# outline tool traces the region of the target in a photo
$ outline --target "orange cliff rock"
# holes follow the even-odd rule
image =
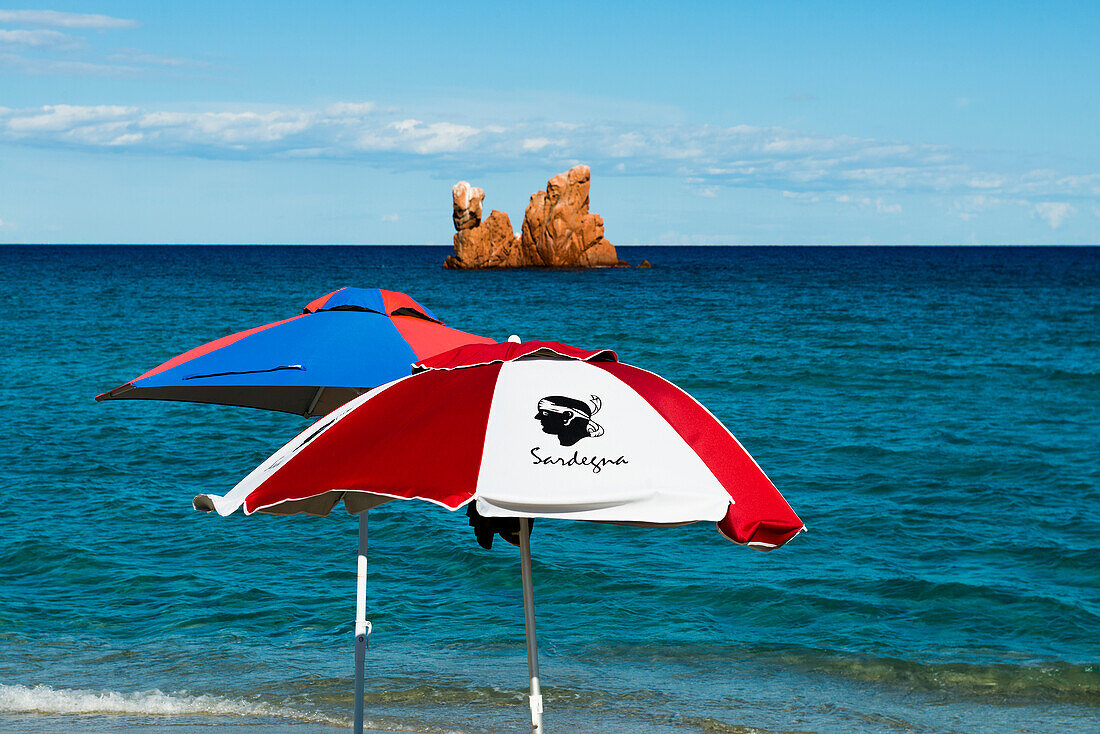
[[[453,187],[454,254],[448,257],[444,265],[448,268],[467,269],[538,267],[559,268],[626,266],[617,257],[614,247],[604,236],[604,224],[601,215],[589,213],[590,168],[584,165],[578,165],[548,180],[546,190],[533,193],[526,209],[521,234],[514,233],[508,215],[494,209],[486,220],[481,220],[483,191],[463,181]]]

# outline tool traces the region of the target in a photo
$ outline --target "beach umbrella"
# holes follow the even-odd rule
[[[97,396],[96,400],[143,399],[183,401],[251,407],[310,416],[322,416],[369,389],[409,374],[411,362],[469,343],[493,343],[491,339],[448,328],[431,311],[406,294],[387,290],[348,287],[336,290],[309,303],[297,316],[225,336],[180,354],[119,387]]]
[[[762,550],[778,548],[805,528],[801,521],[741,444],[714,416],[688,394],[657,375],[619,362],[614,352],[583,350],[551,341],[463,346],[417,363],[417,372],[355,399],[311,426],[260,465],[224,496],[200,495],[193,500],[195,509],[227,515],[233,512],[325,515],[342,500],[349,513],[361,513],[392,499],[421,499],[453,511],[472,503],[479,517],[518,519],[533,728],[543,731],[530,560],[530,518],[543,517],[648,526],[670,526],[712,520],[725,538]],[[355,726],[361,730],[363,700],[357,689]]]
[[[387,290],[344,287],[314,300],[293,317],[229,335],[182,353],[118,388],[97,396],[95,400],[142,399],[184,401],[249,407],[293,413],[308,417],[324,415],[374,387],[410,374],[412,362],[466,344],[492,344],[494,340],[447,327],[425,306],[403,293]],[[361,694],[366,647],[371,627],[364,617],[367,558],[367,513],[359,516],[357,596],[358,601],[355,631],[356,689]]]

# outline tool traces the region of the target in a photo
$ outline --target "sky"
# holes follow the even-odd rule
[[[450,244],[451,185],[464,179],[486,190],[485,208],[505,211],[518,231],[529,195],[576,162],[592,166],[591,208],[604,216],[607,236],[614,244],[1100,244],[1100,2],[822,2],[458,3],[119,1],[31,3],[0,7],[0,243],[187,243]]]

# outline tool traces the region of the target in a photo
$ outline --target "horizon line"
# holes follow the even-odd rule
[[[444,249],[451,249],[453,245],[429,243],[339,243],[249,242],[0,242],[0,247],[103,247],[107,246],[128,247],[350,247],[428,247]],[[1100,247],[1100,243],[1009,243],[987,244],[963,243],[761,243],[635,243],[614,245],[618,247],[706,248],[761,247],[858,247],[896,248],[913,247],[927,248],[942,247],[971,248],[994,247],[1032,248],[1053,247]]]

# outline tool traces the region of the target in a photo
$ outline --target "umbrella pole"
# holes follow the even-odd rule
[[[358,547],[357,596],[355,630],[355,697],[354,730],[355,734],[362,734],[364,723],[364,681],[365,651],[371,630],[371,623],[366,620],[366,596],[368,529],[368,511],[359,512]]]
[[[542,734],[543,730],[542,721],[543,705],[540,686],[536,630],[535,625],[530,542],[530,519],[520,517],[520,533],[521,567],[527,649],[531,693],[530,703],[533,733]]]

